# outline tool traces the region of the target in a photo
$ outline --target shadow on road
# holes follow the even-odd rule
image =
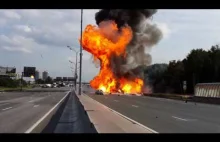
[[[97,132],[94,126],[91,122],[83,106],[76,95],[75,94],[74,90],[68,97],[65,101],[60,107],[52,118],[48,124],[42,132],[43,133],[97,133]]]

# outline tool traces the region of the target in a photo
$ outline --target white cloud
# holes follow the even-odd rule
[[[27,25],[15,25],[15,29],[20,30],[26,32],[31,32],[32,31],[30,27]]]
[[[21,51],[25,53],[31,53],[31,50],[30,50],[26,48],[22,47],[16,48],[18,47],[13,47],[3,46],[3,49],[10,51]]]
[[[20,51],[26,53],[33,53],[31,52],[35,49],[34,48],[38,47],[42,47],[44,46],[40,45],[34,41],[34,39],[28,37],[17,35],[5,36],[7,35],[0,35],[0,43],[2,43],[1,47],[6,50],[11,51]]]
[[[31,66],[36,64],[37,68],[41,68],[50,72],[54,72],[54,75],[59,76],[63,76],[66,74],[72,74],[69,70],[68,56],[75,61],[74,54],[65,47],[69,45],[79,50],[80,22],[80,10],[0,10],[0,64],[10,64],[10,60],[13,65],[19,64],[19,62],[30,61]],[[220,30],[219,26],[220,22],[219,18],[220,14],[220,10],[158,10],[153,19],[153,23],[154,21],[162,31],[165,39],[160,42],[157,47],[152,48],[153,63],[167,61],[178,58],[182,58],[193,48],[208,47],[220,41],[219,34]],[[98,72],[100,68],[95,68],[95,66],[92,62],[91,54],[83,50],[83,78],[90,81]],[[95,24],[95,13],[99,10],[83,10],[83,30],[87,24]],[[3,59],[9,57],[10,53],[17,57],[16,59],[9,59],[3,62]],[[44,59],[39,59],[39,54],[43,54]],[[29,53],[27,54],[18,54],[21,53]]]
[[[21,17],[17,12],[10,10],[4,10],[3,13],[5,17],[15,19],[20,19]]]

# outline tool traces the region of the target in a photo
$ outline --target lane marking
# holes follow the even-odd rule
[[[173,118],[178,119],[184,121],[189,121],[187,119],[179,118],[181,117],[172,116]]]
[[[118,100],[114,100],[116,102],[120,102]]]
[[[11,103],[2,103],[4,104],[0,104],[0,106],[6,105]]]
[[[89,97],[87,98],[91,99],[97,103],[103,106],[113,112],[126,119],[144,128],[152,132],[153,133],[158,133],[158,132],[140,123],[122,114],[110,108],[103,104],[98,101],[97,101],[94,99],[83,93],[85,97]]]
[[[2,109],[4,111],[12,108],[13,107],[10,107]]]
[[[134,107],[138,108],[138,106],[134,105],[131,106]]]
[[[30,103],[35,101],[40,100],[38,99],[40,98],[29,101]]]
[[[32,107],[38,107],[40,105],[35,105]]]
[[[27,130],[26,129],[25,133],[29,133],[33,131],[47,116],[62,102],[68,95],[70,91],[56,104],[53,108],[52,108],[42,117],[35,123]]]

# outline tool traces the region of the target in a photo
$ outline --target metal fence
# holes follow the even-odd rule
[[[196,85],[195,88],[195,96],[200,97],[207,97],[216,98],[220,98],[220,83],[200,83]]]

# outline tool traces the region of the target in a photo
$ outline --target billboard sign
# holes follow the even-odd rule
[[[56,77],[56,81],[62,81],[62,77]]]
[[[75,78],[73,77],[68,77],[68,81],[75,81]]]
[[[0,67],[0,75],[4,75],[12,77],[15,77],[16,75],[16,68],[14,67]]]
[[[68,78],[67,77],[63,77],[63,81],[68,81]]]
[[[23,77],[28,77],[35,76],[36,67],[24,67]]]

